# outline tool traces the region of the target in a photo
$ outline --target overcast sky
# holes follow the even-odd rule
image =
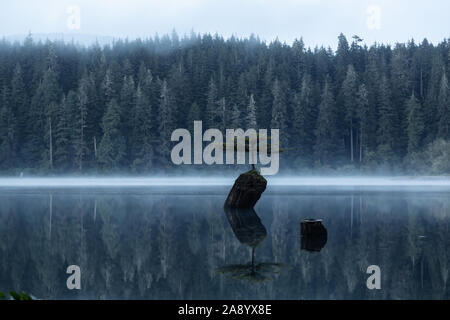
[[[375,42],[389,43],[404,42],[412,38],[419,42],[425,37],[435,43],[450,37],[450,0],[276,0],[77,0],[40,0],[36,1],[22,0],[0,0],[0,36],[7,36],[31,33],[62,33],[135,38],[170,33],[174,29],[180,34],[188,33],[192,30],[202,33],[218,33],[226,37],[232,35],[247,36],[252,33],[259,35],[261,39],[270,41],[277,37],[282,41],[290,43],[294,39],[302,36],[308,46],[322,45],[336,47],[338,33],[342,32],[349,38],[356,33],[368,44]]]

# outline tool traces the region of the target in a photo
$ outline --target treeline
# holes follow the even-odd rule
[[[276,41],[266,43],[253,36],[245,39],[230,38],[226,40],[219,36],[191,34],[180,39],[174,32],[171,36],[155,37],[147,40],[119,41],[110,46],[94,45],[88,48],[60,42],[35,43],[31,35],[22,43],[0,42],[0,170],[15,172],[110,172],[115,171],[144,172],[175,167],[170,160],[170,134],[178,127],[192,129],[194,120],[203,120],[204,128],[279,128],[281,145],[290,149],[283,156],[280,170],[287,167],[295,170],[337,168],[410,170],[423,173],[432,167],[435,173],[450,172],[450,96],[448,79],[450,70],[450,43],[448,39],[434,46],[425,39],[419,45],[412,40],[405,44],[367,46],[355,35],[350,42],[341,33],[336,51],[326,48],[306,48],[301,38],[290,45]]]

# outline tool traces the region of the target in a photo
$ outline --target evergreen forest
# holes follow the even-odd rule
[[[338,36],[336,49],[321,47],[307,48],[301,38],[288,45],[279,41],[266,42],[253,35],[247,38],[224,38],[218,35],[192,33],[182,36],[174,34],[135,40],[119,40],[109,45],[80,46],[74,43],[34,41],[31,34],[22,42],[0,41],[0,173],[5,174],[73,174],[110,173],[149,174],[157,172],[169,172],[176,167],[170,160],[170,151],[175,143],[170,141],[171,132],[177,128],[193,129],[193,120],[203,120],[203,130],[210,128],[280,128],[280,145],[288,150],[281,155],[280,172],[342,172],[430,174],[450,174],[450,38],[434,45],[425,39],[418,42],[411,40],[404,43],[367,45],[357,35],[349,39],[342,34]]]

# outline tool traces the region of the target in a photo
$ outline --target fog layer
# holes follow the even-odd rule
[[[153,177],[145,178],[127,177],[83,177],[33,178],[0,178],[0,187],[140,187],[163,186],[225,186],[233,184],[235,177]],[[450,177],[268,177],[268,186],[332,186],[334,187],[345,186],[437,186],[450,187]]]

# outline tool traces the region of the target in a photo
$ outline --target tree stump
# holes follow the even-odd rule
[[[306,220],[301,221],[301,248],[302,250],[319,252],[325,245],[327,241],[327,232],[326,228],[322,225],[322,220],[308,219],[304,219]]]
[[[265,190],[267,185],[267,180],[263,177],[255,170],[251,170],[247,172],[240,175],[236,180],[225,202],[225,207],[234,208],[253,208]]]

